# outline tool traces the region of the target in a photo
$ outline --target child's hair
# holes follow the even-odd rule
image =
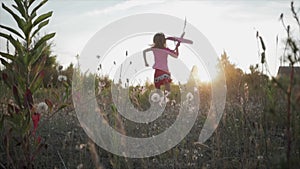
[[[154,43],[153,47],[156,48],[162,48],[160,49],[165,48],[166,38],[165,40],[165,35],[162,33],[156,33],[153,38],[153,43]]]

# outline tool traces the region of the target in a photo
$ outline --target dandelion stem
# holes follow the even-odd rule
[[[63,159],[60,153],[59,152],[58,150],[57,152],[59,157],[65,169],[67,169],[67,168]]]

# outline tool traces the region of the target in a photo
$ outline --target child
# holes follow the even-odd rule
[[[179,53],[178,52],[178,47],[180,46],[180,42],[178,42],[174,50],[170,50],[170,49],[166,47],[166,39],[164,34],[162,33],[157,33],[154,35],[153,42],[153,47],[146,49],[143,51],[143,55],[145,63],[146,66],[150,66],[149,65],[146,59],[146,52],[151,51],[153,51],[154,56],[154,60],[155,62],[153,66],[153,69],[155,69],[154,80],[155,87],[160,90],[161,85],[165,85],[165,89],[169,92],[170,92],[170,84],[172,80],[171,75],[169,71],[167,61],[168,55],[169,55],[175,58],[178,58]]]

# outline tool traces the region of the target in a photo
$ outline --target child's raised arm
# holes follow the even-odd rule
[[[146,52],[148,52],[152,50],[152,48],[147,48],[149,49],[145,49],[143,52],[143,56],[145,64],[145,66],[147,66],[148,68],[149,65],[146,58]]]
[[[180,43],[177,43],[176,48],[173,50],[167,49],[167,53],[173,57],[176,58],[178,58],[179,54],[179,52],[178,48],[180,45]]]

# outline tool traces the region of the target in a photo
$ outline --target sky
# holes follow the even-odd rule
[[[42,13],[50,10],[54,12],[48,27],[42,30],[43,33],[52,32],[56,32],[56,37],[52,40],[53,46],[52,51],[57,57],[58,62],[62,65],[67,66],[72,62],[76,64],[76,54],[80,55],[85,46],[92,37],[105,26],[124,17],[136,14],[149,13],[154,13],[165,14],[183,19],[187,17],[187,22],[197,28],[208,40],[219,57],[225,50],[229,58],[229,60],[245,72],[249,72],[249,66],[254,65],[260,62],[258,54],[259,49],[257,43],[256,34],[257,30],[263,38],[267,47],[266,56],[272,75],[276,75],[278,67],[280,64],[280,57],[283,52],[283,39],[286,35],[279,19],[280,14],[283,12],[287,23],[294,24],[290,10],[290,1],[278,0],[255,0],[251,1],[245,0],[237,0],[223,1],[219,0],[187,1],[178,1],[172,0],[168,1],[154,0],[147,1],[139,0],[111,0],[113,1],[103,0],[99,1],[93,0],[51,0],[39,11]],[[2,10],[0,10],[0,20],[1,24],[16,27],[11,17]],[[6,51],[6,42],[0,39],[0,51]],[[143,45],[147,46],[153,40],[148,36]],[[4,0],[0,0],[9,6],[12,1]],[[278,49],[276,48],[276,35],[279,39]],[[300,3],[295,2],[296,7],[300,7]],[[200,73],[205,71],[200,67],[199,69]]]

